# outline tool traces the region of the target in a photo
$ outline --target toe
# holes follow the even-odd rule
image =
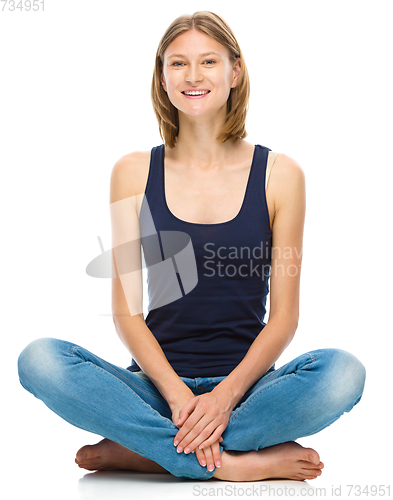
[[[316,473],[315,473],[311,471],[310,470],[307,474],[307,472],[303,474],[300,475],[306,480],[311,480],[316,478],[317,477]]]
[[[320,458],[317,452],[314,450],[310,448],[306,448],[304,451],[305,458],[304,459],[304,460],[309,461],[316,465],[318,465],[320,462]]]
[[[76,458],[79,462],[80,461],[87,457],[86,456],[87,447],[85,446],[81,448],[80,448],[76,454]]]
[[[320,470],[320,466],[313,463],[309,461],[299,461],[298,464],[299,465],[301,469],[310,470],[314,471],[315,470]]]

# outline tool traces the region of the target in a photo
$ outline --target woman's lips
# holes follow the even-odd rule
[[[184,94],[182,91],[182,93],[186,98],[195,99],[201,98],[205,97],[210,94],[210,91],[207,92],[207,93],[199,95],[190,95]]]

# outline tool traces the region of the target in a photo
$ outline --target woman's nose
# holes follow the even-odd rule
[[[201,82],[199,81],[203,80],[203,75],[201,74],[199,66],[197,65],[190,64],[186,73],[185,78],[187,82],[192,83]]]

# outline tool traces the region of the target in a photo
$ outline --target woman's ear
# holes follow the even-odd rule
[[[162,85],[165,92],[167,92],[166,86],[165,79],[162,73],[160,79]]]
[[[238,57],[233,67],[233,81],[231,87],[232,88],[236,87],[238,83],[239,78],[241,73],[241,66],[240,57]]]

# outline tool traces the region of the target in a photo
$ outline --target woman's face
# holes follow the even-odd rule
[[[239,60],[234,63],[230,61],[227,49],[218,42],[195,28],[180,35],[169,44],[164,54],[163,72],[161,76],[161,82],[171,102],[179,111],[191,116],[210,115],[214,116],[221,109],[225,117],[226,111],[226,104],[231,88],[236,86],[240,72],[240,65]],[[187,96],[184,91],[208,91],[203,95]]]

